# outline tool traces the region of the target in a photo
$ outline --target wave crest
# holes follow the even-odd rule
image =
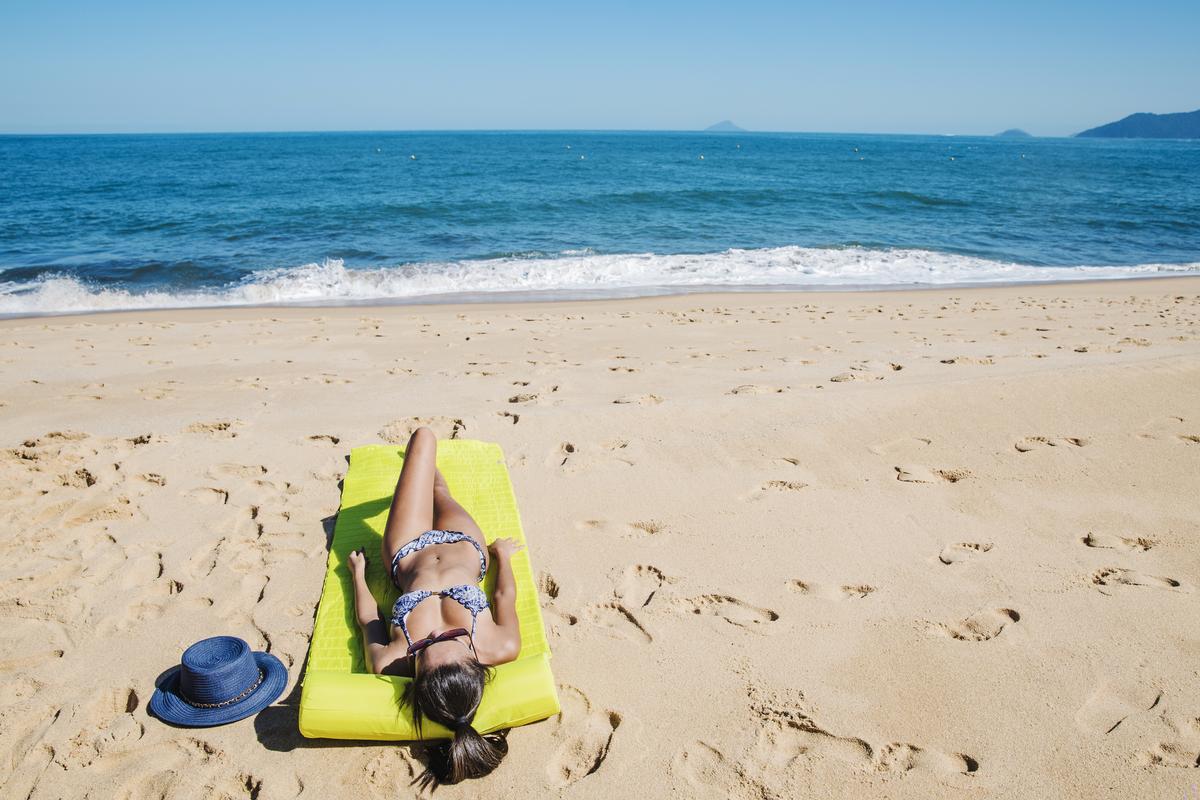
[[[1166,274],[1200,274],[1200,263],[1111,266],[1038,267],[919,249],[807,248],[792,246],[698,254],[596,254],[589,251],[568,252],[552,257],[519,257],[422,263],[386,268],[348,269],[340,259],[256,272],[241,281],[218,288],[188,291],[134,291],[124,288],[95,286],[71,276],[51,275],[28,281],[0,282],[0,314],[14,315],[180,307],[352,303],[356,302],[473,299],[514,292],[534,294],[542,299],[659,293],[703,289],[799,289],[933,286],[1145,277]]]

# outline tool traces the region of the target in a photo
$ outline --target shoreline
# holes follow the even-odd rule
[[[376,298],[330,304],[323,301],[307,303],[203,305],[51,312],[22,315],[0,314],[0,325],[48,319],[67,320],[130,315],[245,313],[249,314],[321,311],[361,311],[403,308],[476,308],[549,307],[596,304],[610,304],[682,300],[689,298],[704,299],[714,302],[721,298],[739,298],[738,302],[764,302],[771,298],[900,296],[950,292],[980,292],[1062,287],[1161,285],[1165,282],[1179,282],[1178,290],[1183,291],[1200,279],[1200,274],[1170,274],[1158,276],[1117,277],[983,283],[957,283],[930,285],[855,285],[805,288],[749,286],[743,289],[734,287],[663,287],[663,292],[611,295],[612,290],[596,290],[604,295],[541,299],[555,292],[498,292],[456,295],[435,295],[396,299]],[[658,287],[638,287],[635,291]]]

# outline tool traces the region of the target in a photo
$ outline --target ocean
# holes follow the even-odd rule
[[[266,304],[327,304],[631,296],[706,289],[737,290],[908,287],[1200,274],[1200,146],[1197,142],[828,134],[609,132],[366,132],[353,133],[45,136],[0,136],[0,315],[20,315],[140,308]]]

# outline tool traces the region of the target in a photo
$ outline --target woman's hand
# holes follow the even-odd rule
[[[517,552],[524,549],[525,545],[509,537],[497,539],[489,545],[489,550],[495,558],[502,559],[507,559]]]
[[[367,564],[367,560],[364,550],[361,548],[351,552],[348,557],[349,570],[353,576],[365,576]]]

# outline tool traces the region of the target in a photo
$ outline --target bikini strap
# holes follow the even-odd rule
[[[417,605],[435,594],[427,590],[416,590],[401,596],[397,601],[396,605],[402,605],[401,614],[394,619],[394,623],[398,624],[402,631],[407,643],[411,645],[412,641],[408,631],[406,622],[407,617]],[[416,598],[411,602],[406,598]]]

